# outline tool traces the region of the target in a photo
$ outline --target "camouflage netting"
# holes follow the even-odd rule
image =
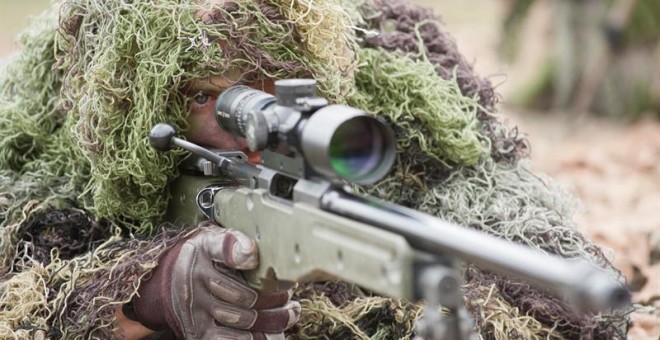
[[[105,0],[65,0],[51,13],[37,19],[22,37],[23,52],[10,61],[0,75],[0,299],[0,338],[27,338],[38,333],[56,338],[112,337],[114,309],[132,298],[140,281],[155,266],[157,258],[181,236],[158,226],[167,205],[167,185],[176,175],[183,153],[157,154],[147,143],[148,130],[157,122],[167,122],[184,131],[187,127],[187,84],[213,75],[239,71],[240,82],[251,83],[268,78],[315,77],[322,95],[333,102],[344,102],[383,116],[392,123],[399,141],[398,159],[391,175],[375,187],[358,189],[482,231],[566,257],[584,257],[616,273],[601,251],[580,233],[571,221],[573,202],[549,181],[534,174],[523,160],[529,150],[525,139],[498,121],[494,91],[488,80],[475,76],[436,16],[403,0],[344,1],[236,0],[214,8],[182,0],[137,1]],[[486,338],[506,339],[514,335],[520,338],[615,338],[626,325],[626,317],[575,314],[561,301],[520,282],[472,267],[466,271],[466,305],[476,318],[478,331]],[[293,337],[344,337],[389,339],[410,337],[421,305],[375,296],[340,284],[303,286],[298,293],[303,306],[303,319],[289,335]],[[200,9],[208,10],[201,19]]]
[[[334,339],[409,339],[413,334],[415,320],[419,318],[423,308],[420,304],[416,304],[403,300],[399,300],[367,294],[356,287],[344,282],[327,282],[323,283],[308,283],[299,288],[296,294],[296,298],[304,309],[300,322],[288,333],[288,339],[305,339],[322,337]]]

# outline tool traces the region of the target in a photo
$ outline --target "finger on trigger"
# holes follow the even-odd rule
[[[290,328],[297,323],[300,318],[301,310],[301,306],[299,302],[295,301],[290,301],[284,306],[277,308],[261,310],[258,310],[256,319],[250,330],[259,332],[270,333],[280,333]]]
[[[277,307],[285,305],[292,297],[294,293],[294,289],[293,287],[287,290],[282,290],[271,292],[266,292],[258,291],[258,295],[257,299],[252,308],[257,309],[268,309]]]
[[[297,301],[291,301],[282,307],[263,310],[249,310],[233,305],[217,302],[212,312],[212,316],[219,325],[248,331],[270,333],[280,333],[293,326],[300,319],[301,307]]]
[[[268,309],[283,306],[292,298],[295,287],[291,285],[290,289],[271,292],[256,291],[250,287],[243,281],[237,278],[221,274],[214,278],[208,278],[208,290],[217,298],[225,302],[248,308],[257,309]]]

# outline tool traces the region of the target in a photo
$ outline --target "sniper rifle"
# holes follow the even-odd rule
[[[462,303],[460,266],[463,260],[494,271],[515,276],[569,300],[578,308],[601,311],[628,304],[628,293],[624,286],[605,271],[586,261],[569,260],[550,255],[398,205],[371,197],[356,196],[345,183],[372,184],[386,175],[395,160],[395,138],[389,126],[358,109],[342,105],[329,105],[326,100],[315,95],[315,81],[307,79],[289,79],[276,81],[276,96],[244,86],[232,86],[219,96],[216,103],[216,117],[220,127],[246,139],[251,151],[261,151],[261,165],[250,164],[243,152],[209,150],[176,137],[176,131],[169,125],[159,124],[152,129],[149,142],[158,150],[166,151],[175,146],[186,149],[197,156],[188,161],[184,175],[172,186],[171,221],[193,225],[204,219],[211,219],[223,226],[240,230],[257,241],[260,253],[259,268],[243,273],[249,284],[259,289],[275,290],[279,279],[302,282],[341,279],[381,294],[413,301],[423,299],[428,304],[423,316],[416,326],[417,337],[428,339],[471,339],[473,325]],[[444,307],[449,313],[439,312]]]

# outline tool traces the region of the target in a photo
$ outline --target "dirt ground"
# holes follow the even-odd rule
[[[536,170],[549,174],[583,200],[583,210],[576,218],[580,227],[600,244],[607,248],[610,258],[626,276],[634,291],[634,302],[646,305],[633,315],[634,327],[630,333],[630,339],[660,339],[660,123],[649,119],[632,124],[623,124],[589,117],[578,119],[565,112],[528,112],[507,104],[506,99],[522,81],[526,71],[533,65],[534,55],[539,50],[531,47],[522,66],[504,64],[497,57],[495,50],[498,43],[503,0],[418,0],[423,4],[434,7],[442,14],[447,27],[479,74],[489,77],[503,95],[502,116],[527,133],[532,145],[532,157]],[[19,28],[27,23],[27,15],[37,13],[48,4],[49,0],[1,0],[0,5],[0,59],[16,47],[12,40]],[[524,34],[543,34],[542,28],[532,28]],[[657,308],[654,312],[649,306]]]

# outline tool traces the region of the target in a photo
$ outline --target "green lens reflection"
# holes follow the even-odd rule
[[[336,174],[345,179],[355,181],[363,179],[371,174],[381,165],[384,155],[385,140],[382,132],[378,128],[371,117],[356,117],[345,122],[337,129],[330,142],[329,154],[330,164],[333,170]]]

